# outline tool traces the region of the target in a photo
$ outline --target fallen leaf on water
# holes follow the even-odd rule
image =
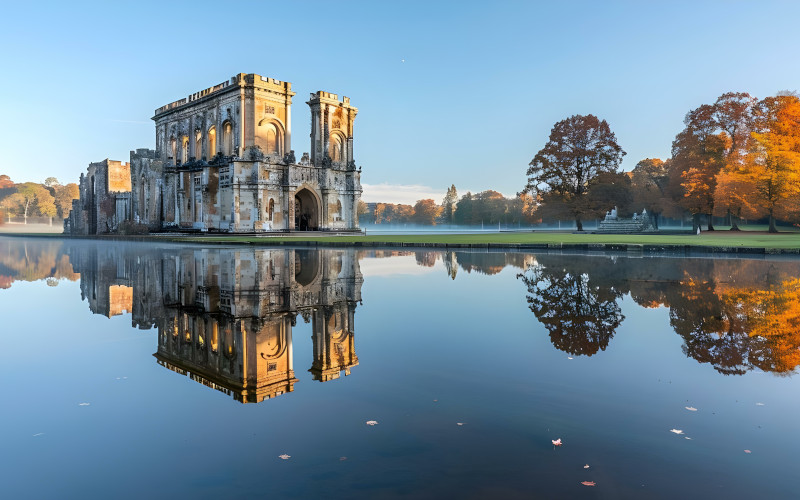
[[[366,422],[366,425],[373,426],[378,425],[378,422],[373,420],[371,420]]]
[[[341,457],[338,459],[341,461],[346,461],[347,459],[347,457],[343,457],[345,456]]]
[[[457,422],[458,427],[459,426],[463,426],[465,424],[462,422]]]
[[[562,442],[561,438],[559,438],[555,440],[552,440],[552,444],[555,446],[562,446]]]
[[[758,402],[755,404],[758,406],[764,406],[764,403]]]
[[[582,481],[581,484],[585,486],[596,486],[596,483],[593,481]]]
[[[33,435],[33,437],[37,437],[45,434],[42,432],[39,433],[37,433]]]
[[[745,449],[744,452],[748,454],[751,454],[752,453],[751,450],[747,449]]]
[[[290,455],[286,454],[281,454],[283,455],[279,455],[279,459],[280,458],[284,460],[288,460],[290,457]]]
[[[573,357],[569,357],[566,359],[571,360],[573,359]]]
[[[88,406],[91,404],[89,403],[79,403],[79,406]]]
[[[697,408],[686,406],[688,407],[685,407],[686,410],[691,411],[697,411]]]
[[[685,439],[688,440],[692,440],[692,438],[687,436],[685,436]]]
[[[591,467],[587,464],[582,468],[587,469]]]
[[[682,435],[683,433],[683,431],[678,429],[672,429],[669,431],[678,435]]]

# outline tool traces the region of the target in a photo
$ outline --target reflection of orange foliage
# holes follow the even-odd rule
[[[753,362],[763,369],[778,372],[789,372],[800,364],[800,279],[789,279],[770,289],[741,288],[722,291],[721,298],[726,305],[735,309],[745,323],[745,330],[751,338],[760,338],[764,341],[759,345],[758,353]]]
[[[639,303],[640,306],[649,309],[656,309],[660,307],[662,307],[662,303],[658,301],[654,300],[653,300],[643,303]]]
[[[81,276],[74,272],[68,256],[61,253],[62,247],[62,242],[32,243],[26,242],[21,244],[17,241],[10,240],[0,242],[0,266],[3,270],[4,279],[1,283],[8,289],[15,280],[26,281],[37,281],[49,278],[66,279],[70,281],[75,281]]]

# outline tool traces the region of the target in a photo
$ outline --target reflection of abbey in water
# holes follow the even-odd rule
[[[162,366],[230,395],[242,402],[256,402],[292,391],[294,384],[292,330],[298,314],[312,323],[313,361],[310,371],[315,380],[326,381],[337,378],[358,363],[354,345],[354,311],[359,300],[363,280],[354,251],[200,249],[194,250],[169,249],[141,255],[129,248],[127,252],[99,246],[71,257],[75,270],[80,270],[82,296],[87,299],[93,312],[109,316],[130,310],[134,326],[144,329],[158,328],[158,350],[154,356]]]

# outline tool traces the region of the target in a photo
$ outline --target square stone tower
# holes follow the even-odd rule
[[[344,96],[341,102],[336,94],[322,91],[314,92],[307,103],[311,109],[311,163],[317,167],[333,167],[339,170],[355,170],[355,165],[353,153],[353,126],[358,109],[350,105],[350,99]]]

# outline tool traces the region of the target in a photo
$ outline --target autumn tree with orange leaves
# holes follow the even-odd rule
[[[675,208],[675,204],[669,196],[668,192],[669,180],[669,164],[660,159],[654,158],[640,160],[632,171],[631,180],[631,186],[634,209],[646,209],[652,216],[656,229],[658,226],[658,219],[660,215]]]
[[[672,146],[672,159],[670,163],[670,181],[669,188],[672,196],[681,206],[692,214],[694,229],[699,228],[701,215],[708,215],[708,230],[714,230],[710,215],[714,212],[714,196],[717,182],[716,178],[724,163],[725,153],[729,146],[726,134],[719,131],[718,123],[715,117],[715,106],[705,104],[687,113],[684,120],[685,128],[676,137]]]
[[[786,217],[798,213],[798,195],[800,195],[800,98],[794,95],[781,95],[766,98],[758,104],[751,148],[746,159],[746,175],[753,184],[757,201],[769,216],[769,233],[777,232],[775,221],[776,217]]]

